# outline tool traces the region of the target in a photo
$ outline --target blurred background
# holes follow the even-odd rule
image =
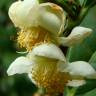
[[[6,73],[6,71],[8,68],[10,64],[16,57],[20,56],[20,54],[15,52],[17,51],[21,51],[17,48],[16,43],[16,35],[18,30],[14,27],[11,21],[8,16],[8,12],[9,6],[16,0],[0,0],[0,96],[32,96],[33,92],[37,91],[36,90],[36,88],[29,79],[27,75],[16,75],[9,77],[8,76]],[[84,60],[88,61],[92,55],[96,50],[96,7],[95,7],[93,8],[92,8],[84,20],[81,25],[86,27],[90,27],[94,30],[93,34],[89,37],[81,44],[76,46],[72,49],[71,50],[71,56],[69,56],[69,60],[71,61],[78,60]],[[96,87],[96,85],[92,85],[94,86],[95,89]],[[74,55],[74,51],[75,49],[75,53]],[[78,53],[79,51],[79,55]],[[84,51],[81,51],[82,50]]]
[[[16,34],[17,30],[13,25],[8,16],[8,12],[9,6],[16,0],[0,0],[0,96],[32,96],[33,92],[37,89],[36,88],[32,83],[27,76],[28,75],[16,75],[8,77],[7,73],[6,72],[6,71],[8,68],[10,64],[16,57],[20,56],[21,55],[15,52],[19,49],[16,46]]]

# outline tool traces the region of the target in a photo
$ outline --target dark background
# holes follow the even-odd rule
[[[9,20],[8,12],[9,6],[16,0],[0,0],[0,96],[32,96],[32,94],[35,90],[36,89],[35,87],[29,79],[27,75],[27,74],[20,75],[16,75],[9,77],[8,76],[6,72],[10,64],[16,57],[20,56],[20,54],[16,53],[17,49],[19,52],[19,50],[16,45],[16,35],[17,30],[13,25],[10,19]]]

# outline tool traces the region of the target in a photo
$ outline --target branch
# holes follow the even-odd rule
[[[78,26],[83,20],[87,14],[90,8],[82,8],[80,11],[80,13],[75,21],[71,20],[69,20],[69,23],[67,27],[64,32],[64,36],[68,36],[73,28],[76,26]]]

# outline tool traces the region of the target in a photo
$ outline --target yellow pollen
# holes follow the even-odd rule
[[[35,46],[35,45],[47,42],[50,42],[51,41],[50,37],[51,38],[49,35],[49,32],[46,30],[40,27],[33,27],[33,28],[21,30],[22,31],[18,32],[17,42],[20,46],[22,48],[23,47],[27,49],[28,51],[32,50],[33,46]]]
[[[69,80],[71,80],[71,77],[68,73],[60,72],[57,71],[56,61],[49,60],[51,61],[49,62],[50,61],[46,61],[46,65],[45,63],[41,63],[40,65],[40,63],[35,65],[37,66],[33,68],[35,69],[32,69],[32,78],[37,82],[37,86],[40,87],[41,87],[45,88],[47,93],[49,94],[53,94],[57,92],[58,94],[58,92],[61,93],[64,91],[64,87],[68,81]]]

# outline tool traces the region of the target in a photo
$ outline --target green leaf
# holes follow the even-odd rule
[[[96,63],[96,51],[95,51],[89,61],[89,63]]]
[[[82,43],[77,45],[70,48],[69,49],[68,53],[67,54],[67,58],[70,62],[75,61],[81,60],[88,61],[89,61],[89,60],[91,56],[96,50],[96,45],[95,47],[96,41],[96,25],[95,27],[96,23],[96,18],[95,20],[96,16],[96,13],[95,15],[96,11],[95,9],[96,7],[92,8],[86,17],[83,21],[81,25],[81,26],[86,27],[92,28],[93,30],[92,36],[91,34],[86,40],[85,39],[83,43],[82,41]]]
[[[80,60],[88,61],[93,52],[93,50],[91,50],[90,46],[86,43],[82,43],[81,45],[77,45],[73,47],[69,48],[69,51],[67,57],[68,61],[72,62],[75,61],[79,61],[77,60],[81,61]]]
[[[96,51],[95,51],[89,61],[89,62],[96,70]]]
[[[96,14],[94,13],[96,13],[94,9],[95,9],[95,7],[92,9],[91,10],[84,20],[81,25],[85,27],[88,27],[93,29],[93,32],[91,36],[90,36],[80,44],[77,45],[70,48],[69,49],[67,56],[68,61],[72,62],[73,61],[81,61],[79,60],[89,61],[90,65],[91,63],[93,67],[96,68],[95,65],[96,67],[96,25],[95,27],[96,23],[96,21],[95,17],[96,19]],[[86,93],[87,92],[96,88],[96,80],[87,80],[87,81],[86,85],[84,85],[78,88],[77,93],[75,94],[82,96],[82,94]],[[93,95],[88,95],[91,96]],[[85,70],[87,70],[86,68]]]
[[[96,96],[96,87],[95,89],[91,91],[84,94],[83,96]]]
[[[95,88],[96,88],[96,80],[95,79],[93,80],[85,80],[87,81],[86,85],[82,86],[77,90],[77,94],[81,94],[89,91]],[[89,61],[89,62],[96,70],[96,50],[91,57]],[[85,96],[85,95],[84,94],[84,96]],[[86,94],[86,96],[87,96],[87,95]],[[89,95],[88,94],[88,96],[89,96]],[[90,96],[91,96],[91,95],[90,94]],[[94,95],[93,94],[93,96],[94,96]]]
[[[89,6],[92,7],[96,4],[96,0],[84,0],[84,7],[85,7]]]
[[[86,80],[86,84],[78,88],[77,92],[76,93],[76,94],[80,94],[78,95],[83,94],[95,88],[96,88],[96,80],[92,79],[94,80]],[[90,96],[91,96],[91,95],[90,94]]]

